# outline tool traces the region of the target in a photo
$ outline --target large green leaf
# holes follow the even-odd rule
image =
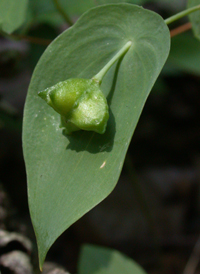
[[[96,246],[88,245],[86,245],[82,248],[78,265],[78,274],[134,274],[144,274],[146,273],[137,263],[126,256],[115,250],[110,249]]]
[[[192,28],[195,36],[196,38],[200,39],[200,11],[198,11],[191,13],[189,16],[189,18],[192,24]],[[194,7],[195,6],[200,5],[200,0],[188,0],[188,8]]]
[[[11,33],[19,27],[21,26],[25,19],[26,13],[27,4],[28,0],[1,0],[0,3],[0,29],[7,33]]]
[[[130,141],[147,97],[163,66],[169,53],[170,39],[168,27],[160,16],[153,12],[131,4],[118,4],[114,5],[107,5],[92,9],[81,17],[76,24],[57,38],[46,50],[35,69],[28,92],[25,108],[23,134],[23,144],[28,180],[28,192],[30,212],[38,243],[40,263],[42,265],[47,252],[50,247],[60,234],[83,215],[100,202],[113,190],[119,177]],[[38,96],[37,92],[68,78],[90,78],[96,74],[128,41],[132,41],[132,46],[121,60],[111,68],[103,80],[102,89],[107,98],[110,109],[110,116],[105,134],[101,135],[97,133],[82,131],[74,133],[66,138],[59,127],[60,121],[59,115]]]

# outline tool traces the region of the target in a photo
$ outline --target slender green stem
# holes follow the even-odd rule
[[[61,6],[59,2],[59,0],[53,0],[54,4],[58,11],[60,13],[67,23],[68,24],[71,26],[73,25],[73,23],[71,19],[69,17],[65,12]]]
[[[172,16],[165,20],[165,23],[168,24],[169,24],[189,14],[196,11],[200,10],[200,5],[197,5],[197,6],[187,9],[179,13],[174,15],[175,16]]]
[[[92,79],[94,80],[100,84],[104,76],[114,63],[122,56],[127,52],[130,47],[132,43],[130,40],[129,42],[127,42],[117,54],[102,68]]]

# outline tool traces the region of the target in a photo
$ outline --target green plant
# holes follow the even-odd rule
[[[106,197],[112,191],[116,184],[122,168],[124,159],[131,139],[146,100],[167,59],[170,48],[170,38],[168,24],[194,11],[190,16],[196,35],[199,39],[199,19],[196,15],[200,9],[199,1],[188,1],[188,9],[164,21],[158,14],[135,5],[129,4],[112,4],[97,7],[88,11],[70,28],[53,41],[46,50],[35,69],[28,92],[24,115],[23,143],[28,179],[29,204],[31,216],[37,239],[40,263],[40,267],[42,267],[46,254],[51,246],[63,231]],[[101,133],[106,132],[102,135],[88,131],[82,131],[72,132],[78,129],[89,129],[83,127],[80,114],[72,121],[73,117],[68,115],[59,98],[56,105],[54,103],[55,99],[48,88],[62,82],[66,84],[69,79],[97,79],[101,84],[101,90],[107,99],[110,115],[106,130],[105,126],[107,121],[107,107],[103,98],[104,109],[103,128],[90,123],[91,129]],[[60,114],[64,119],[64,126],[71,135],[63,135],[60,126]],[[2,22],[2,32],[10,32],[14,30],[14,20],[9,24],[13,27],[6,28],[6,22]],[[44,89],[46,93],[40,93],[41,97],[58,112],[56,112],[45,103],[37,94]],[[70,95],[73,110],[76,99]],[[59,2],[54,0],[59,10],[60,10]],[[80,96],[86,89],[81,87]],[[22,5],[26,5],[26,1],[21,1]],[[101,75],[102,68],[107,68]],[[128,44],[129,48],[123,49]],[[118,54],[122,50],[123,54]],[[67,19],[69,24],[72,22]]]

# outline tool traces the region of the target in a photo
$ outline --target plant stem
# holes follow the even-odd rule
[[[171,30],[170,32],[170,36],[173,37],[186,31],[191,29],[191,23],[189,22],[176,28]]]
[[[18,35],[14,34],[16,35],[11,35],[11,38],[23,40],[31,43],[45,46],[48,46],[52,41],[51,39],[47,39],[43,38],[35,37],[23,35]]]
[[[132,43],[131,41],[130,41],[126,43],[122,48],[108,63],[93,77],[91,78],[100,84],[101,83],[104,76],[113,64],[122,56],[127,52],[130,47]]]
[[[168,24],[169,24],[189,14],[196,11],[200,10],[200,5],[197,5],[197,6],[187,9],[183,11],[172,16],[165,20],[165,23]]]
[[[65,12],[61,6],[59,2],[59,0],[53,0],[54,4],[58,11],[65,20],[66,21],[68,25],[72,26],[73,24],[72,20],[71,20],[67,14]]]

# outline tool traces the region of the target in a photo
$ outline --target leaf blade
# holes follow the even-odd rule
[[[39,251],[40,265],[42,265],[48,249],[62,232],[106,197],[114,188],[119,177],[127,149],[146,99],[154,83],[168,56],[170,44],[169,31],[163,20],[159,15],[137,6],[126,4],[119,4],[115,5],[107,5],[90,10],[79,19],[74,26],[57,38],[46,50],[36,68],[30,85],[25,107],[23,135],[23,145],[28,181],[29,204],[31,216],[37,239]],[[59,116],[38,97],[37,92],[60,81],[70,78],[91,78],[130,40],[134,43],[124,57],[109,70],[102,83],[102,90],[107,97],[110,108],[110,117],[105,135],[100,135],[90,132],[77,132],[67,138],[63,136],[59,127]]]

